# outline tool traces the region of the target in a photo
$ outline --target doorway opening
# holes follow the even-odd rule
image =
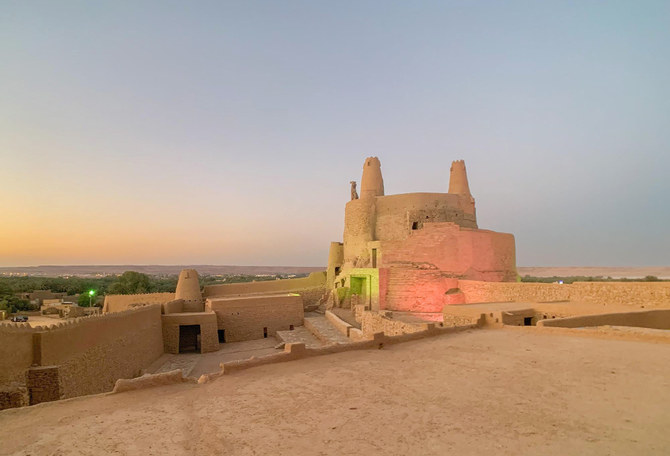
[[[223,329],[219,329],[218,331],[218,335],[219,343],[224,343],[226,342],[225,337],[225,330]]]
[[[524,326],[532,326],[532,317],[524,317]]]
[[[263,337],[266,338],[268,337],[268,329],[269,328],[265,327],[263,329]]]
[[[179,325],[179,353],[200,352],[200,325]]]

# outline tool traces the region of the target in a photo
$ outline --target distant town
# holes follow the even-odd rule
[[[98,278],[121,275],[124,271],[134,271],[153,276],[167,276],[178,275],[181,270],[189,268],[200,270],[202,275],[217,276],[242,275],[251,275],[261,277],[281,276],[286,277],[301,275],[306,275],[312,272],[324,270],[325,266],[310,267],[290,266],[247,266],[225,265],[41,265],[34,266],[0,267],[0,276],[9,277],[25,276],[44,277],[69,277]]]

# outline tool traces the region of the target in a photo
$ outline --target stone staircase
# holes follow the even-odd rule
[[[290,343],[304,343],[307,348],[318,348],[324,346],[324,343],[320,340],[308,329],[304,326],[299,326],[292,330],[276,331],[276,339],[279,341],[278,348],[283,348],[283,345]]]
[[[304,322],[304,327],[306,328],[325,345],[340,344],[346,344],[351,343],[351,340],[341,333],[329,322],[325,316],[314,316],[312,317],[305,317]]]

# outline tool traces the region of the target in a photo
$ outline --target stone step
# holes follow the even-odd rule
[[[276,331],[276,337],[279,342],[279,347],[283,347],[283,345],[290,343],[304,343],[307,348],[316,348],[321,347],[325,344],[320,340],[308,329],[304,326],[299,326],[291,330]]]
[[[326,317],[306,317],[304,320],[304,327],[311,331],[313,335],[327,345],[336,344],[344,344],[351,343],[351,340],[341,333],[328,321]]]

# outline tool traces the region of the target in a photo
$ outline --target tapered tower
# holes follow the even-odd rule
[[[369,157],[365,160],[361,182],[361,191],[360,198],[364,198],[380,196],[384,196],[384,186],[382,177],[380,160],[376,157]]]
[[[180,272],[175,294],[175,299],[183,299],[184,303],[183,312],[202,312],[204,309],[204,302],[200,287],[198,274],[195,269],[185,269]]]
[[[463,160],[457,160],[452,162],[450,173],[449,189],[448,193],[452,194],[467,195],[472,197],[469,187],[465,164]]]

